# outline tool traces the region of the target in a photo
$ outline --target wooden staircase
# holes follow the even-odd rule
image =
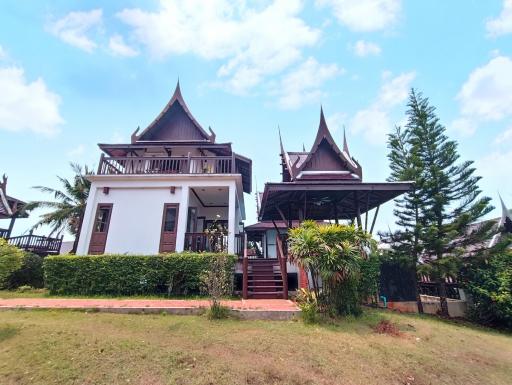
[[[259,299],[280,299],[284,298],[283,293],[283,281],[279,261],[276,259],[248,259],[248,271],[247,292],[248,298]]]

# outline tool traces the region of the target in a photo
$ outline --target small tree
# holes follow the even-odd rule
[[[210,318],[215,319],[225,318],[228,313],[228,309],[221,304],[221,299],[232,292],[232,272],[229,270],[231,265],[228,260],[228,257],[224,255],[220,255],[212,261],[209,269],[205,272],[201,278],[203,289],[209,296],[211,304],[208,314]]]
[[[361,294],[358,283],[361,271],[361,262],[366,259],[375,248],[375,244],[370,235],[357,227],[334,224],[320,225],[312,221],[305,221],[302,225],[289,231],[288,244],[292,260],[311,274],[314,292],[323,310],[335,315],[356,314],[360,313]]]

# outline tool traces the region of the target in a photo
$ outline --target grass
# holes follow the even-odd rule
[[[6,384],[273,384],[431,384],[509,384],[512,377],[512,336],[469,325],[448,322],[425,316],[402,315],[372,310],[366,311],[362,318],[342,320],[321,325],[306,325],[301,322],[242,321],[236,320],[209,321],[205,316],[129,315],[42,310],[38,311],[0,311],[0,384]],[[373,329],[383,318],[397,324],[401,331],[399,337],[376,333]]]

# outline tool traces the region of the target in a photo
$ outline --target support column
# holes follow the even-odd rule
[[[229,205],[228,218],[228,253],[234,254],[235,250],[235,237],[236,215],[236,186],[233,182],[229,187],[229,202],[228,207]]]
[[[188,216],[189,198],[190,191],[189,190],[189,186],[182,186],[181,197],[179,207],[178,219],[176,239],[176,252],[182,252],[184,249],[185,238],[185,234],[187,229]]]

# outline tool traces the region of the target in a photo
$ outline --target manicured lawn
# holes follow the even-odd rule
[[[0,311],[0,384],[310,384],[509,384],[512,377],[512,336],[473,327],[446,322],[431,318],[370,311],[361,319],[341,321],[333,325],[311,326],[295,321],[283,322],[226,320],[213,322],[199,316],[127,315],[62,311]],[[398,322],[404,334],[398,337],[373,333],[372,328],[383,316]]]

